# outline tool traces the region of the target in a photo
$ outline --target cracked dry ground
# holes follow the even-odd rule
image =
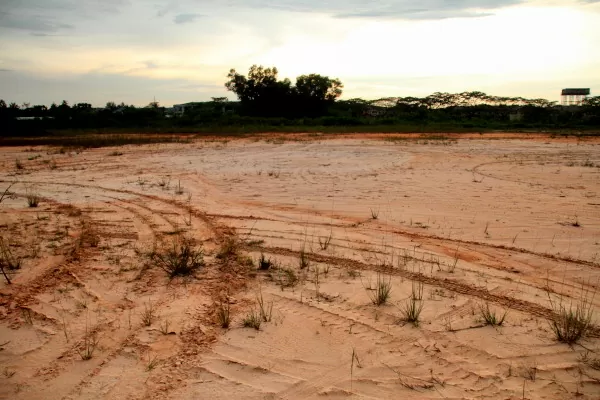
[[[463,136],[455,140],[426,137],[293,135],[285,138],[267,135],[228,141],[195,140],[191,143],[59,151],[46,147],[0,149],[0,193],[15,181],[0,205],[0,232],[5,246],[22,268],[8,272],[13,284],[0,283],[0,397],[10,399],[172,399],[442,398],[543,399],[600,398],[600,331],[595,326],[588,336],[571,346],[557,342],[548,322],[556,317],[550,300],[567,304],[587,297],[596,323],[600,324],[600,263],[600,141],[511,135]],[[203,247],[205,266],[192,277],[171,279],[145,256],[155,244],[182,236],[192,238]],[[242,325],[261,297],[272,316],[256,330]],[[402,322],[402,311],[414,290],[423,308],[418,326]],[[370,302],[378,279],[392,284],[388,303],[376,307]],[[501,315],[508,310],[503,326],[483,325],[480,314],[482,305]],[[230,329],[221,328],[216,319],[220,305],[230,303]],[[36,193],[42,198],[38,207],[29,209],[26,196]],[[261,254],[272,263],[269,270],[257,270]],[[86,347],[94,347],[90,359],[82,360]],[[229,254],[216,255],[234,239]]]

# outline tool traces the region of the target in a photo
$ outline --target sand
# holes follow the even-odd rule
[[[560,301],[567,306],[588,299],[597,327],[600,321],[600,140],[502,134],[404,138],[387,135],[313,135],[267,135],[231,140],[196,139],[191,143],[59,151],[50,147],[0,148],[0,192],[15,182],[0,204],[0,233],[14,258],[22,261],[21,269],[10,271],[11,285],[0,283],[0,399],[291,399],[406,398],[533,399],[600,398],[600,330],[595,327],[575,345],[557,342],[550,323]],[[171,279],[147,257],[155,243],[168,243],[182,236],[194,239],[204,252],[205,266],[191,276]],[[272,311],[258,330],[242,325],[249,312],[258,311],[257,297]],[[414,294],[422,310],[417,325],[406,321],[403,311]],[[389,301],[378,306],[371,303],[378,281],[391,285]],[[501,327],[484,324],[481,308],[506,316]],[[216,314],[229,303],[231,325],[222,329]],[[33,192],[41,197],[38,207],[28,207],[26,197]],[[273,264],[269,270],[256,269],[261,254]],[[225,243],[234,243],[230,256],[217,256]]]

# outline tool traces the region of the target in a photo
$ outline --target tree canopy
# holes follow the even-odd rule
[[[304,115],[311,116],[324,115],[327,111],[328,106],[341,96],[343,86],[340,80],[317,74],[304,75],[297,77],[295,87],[288,78],[282,80],[278,80],[278,71],[276,67],[268,68],[261,66],[254,65],[249,69],[248,76],[237,73],[235,69],[231,69],[227,76],[228,80],[225,84],[226,88],[236,94],[247,114],[263,116],[295,116]]]

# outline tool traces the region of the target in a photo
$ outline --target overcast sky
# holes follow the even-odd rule
[[[436,91],[455,92],[478,90],[497,95],[536,97],[558,100],[561,87],[590,87],[593,94],[600,94],[600,0],[279,0],[0,0],[0,97],[7,101],[48,104],[66,99],[71,103],[88,102],[99,107],[110,101],[144,105],[156,98],[162,105],[207,100],[214,96],[236,97],[223,86],[230,67],[244,74],[252,64],[278,67],[281,77],[293,78],[304,73],[317,73],[340,78],[345,86],[343,98],[361,97],[371,99],[389,96],[424,96]]]

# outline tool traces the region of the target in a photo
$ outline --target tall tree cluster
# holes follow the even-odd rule
[[[232,68],[227,76],[228,80],[225,84],[226,88],[236,94],[242,105],[243,112],[249,115],[261,116],[312,117],[326,114],[330,105],[342,94],[343,85],[339,79],[334,79],[317,74],[302,75],[296,78],[295,86],[288,78],[279,81],[277,67],[267,68],[261,66],[254,65],[250,68],[247,76],[238,73]]]

